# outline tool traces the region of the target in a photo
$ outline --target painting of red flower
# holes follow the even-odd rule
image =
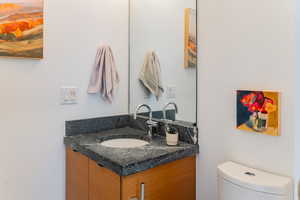
[[[237,128],[241,130],[248,131],[276,136],[280,136],[279,129],[279,92],[259,91],[237,90]]]

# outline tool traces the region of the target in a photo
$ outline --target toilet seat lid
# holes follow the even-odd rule
[[[237,185],[253,190],[260,192],[262,192],[279,195],[286,195],[290,194],[292,186],[292,179],[287,177],[281,176],[255,169],[246,167],[236,163],[232,162],[227,162],[218,166],[218,172],[219,178],[222,178]]]

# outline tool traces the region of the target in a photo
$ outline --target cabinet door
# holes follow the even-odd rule
[[[90,160],[89,165],[89,200],[120,200],[120,193],[121,187],[120,180],[120,176],[113,172],[107,169],[100,166],[95,162],[94,161]]]
[[[133,175],[122,178],[122,200],[129,200],[133,199],[146,200],[196,200],[196,164],[195,157],[189,157],[184,159],[180,160],[167,164]],[[142,185],[144,191],[142,193]]]
[[[70,148],[67,148],[66,159],[66,176],[67,174],[66,181],[67,181],[66,186],[67,184],[66,193],[66,199],[69,200],[88,200],[88,175],[89,159],[85,156],[79,153],[74,151]]]

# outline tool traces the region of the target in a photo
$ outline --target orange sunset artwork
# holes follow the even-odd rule
[[[43,0],[0,0],[0,56],[13,57],[36,58],[40,59],[43,58],[43,26],[44,22],[43,17]]]

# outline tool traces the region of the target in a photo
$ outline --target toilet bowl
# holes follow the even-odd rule
[[[292,200],[292,192],[293,190],[292,181],[290,178],[276,175],[258,170],[246,167],[236,163],[232,162],[227,162],[218,166],[218,192],[219,200]]]

